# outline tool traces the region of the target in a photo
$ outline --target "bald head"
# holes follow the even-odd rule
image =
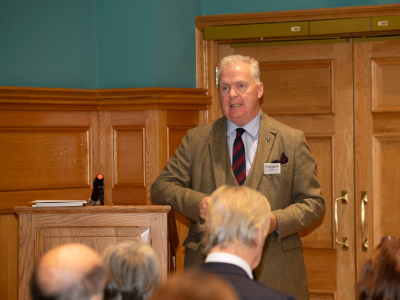
[[[31,284],[33,300],[38,299],[60,299],[64,300],[71,299],[78,299],[87,300],[96,298],[101,299],[105,280],[105,274],[101,258],[98,253],[91,248],[81,244],[68,244],[63,246],[57,247],[49,251],[41,258],[34,271]]]

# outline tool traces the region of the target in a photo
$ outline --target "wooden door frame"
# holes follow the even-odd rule
[[[251,42],[260,41],[256,39],[230,40],[204,40],[203,35],[203,28],[209,26],[235,25],[239,24],[244,25],[250,24],[288,22],[353,18],[394,15],[400,15],[400,4],[390,4],[386,5],[376,5],[349,7],[319,9],[297,10],[273,12],[250,13],[221,15],[199,16],[195,17],[196,27],[196,84],[197,88],[203,88],[208,90],[208,95],[212,97],[214,104],[218,95],[218,91],[215,85],[216,77],[216,72],[214,68],[217,64],[217,54],[218,44],[225,43],[240,42]],[[334,35],[342,37],[358,37],[388,33],[399,34],[400,31],[384,31],[378,32],[376,31],[372,32],[359,32]],[[208,109],[208,122],[218,118],[218,105],[212,105]],[[333,35],[322,35],[314,37],[326,38]],[[262,41],[271,40],[276,40],[280,38],[266,38]]]

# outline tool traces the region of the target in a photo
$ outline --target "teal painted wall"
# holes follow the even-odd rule
[[[97,46],[98,68],[98,88],[156,87],[156,82],[156,5],[155,0],[138,1],[128,0],[120,0],[116,1],[104,0],[97,0]]]
[[[96,88],[96,67],[95,0],[0,0],[0,86],[52,87],[81,88]]]
[[[327,8],[339,7],[362,6],[368,5],[391,4],[399,3],[399,0],[323,0],[309,0],[305,1],[293,0],[280,1],[264,0],[246,0],[245,2],[242,0],[203,0],[203,15],[229,14],[236,13],[264,12],[308,9]]]
[[[98,67],[98,88],[110,88],[164,87],[192,88],[196,86],[195,53],[195,27],[194,16],[201,14],[202,5],[201,0],[176,0],[172,1],[158,0],[137,1],[133,0],[120,0],[116,1],[104,0],[97,0],[97,45]]]
[[[195,25],[194,16],[201,15],[202,7],[202,0],[176,0],[172,1],[158,0],[156,9],[157,15],[156,19],[157,23],[156,54],[157,66],[156,64],[157,84],[158,87],[168,87],[191,88],[196,87],[196,62],[195,39]]]
[[[378,0],[311,0],[305,1],[291,0],[283,1],[247,0],[244,4],[243,0],[119,0],[115,1],[107,0],[0,0],[0,86],[56,87],[65,88],[118,88],[161,87],[196,88],[195,55],[195,29],[194,16],[201,15],[306,9],[369,5],[398,3],[398,1]]]

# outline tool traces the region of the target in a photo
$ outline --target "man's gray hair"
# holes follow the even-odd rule
[[[256,228],[262,228],[263,239],[267,236],[269,228],[271,207],[267,199],[264,195],[257,191],[245,186],[235,187],[221,186],[211,195],[211,199],[209,203],[206,221],[203,227],[205,234],[203,242],[207,254],[216,246],[225,247],[232,244],[241,245],[251,247],[255,247]]]
[[[260,82],[260,73],[259,62],[255,59],[248,56],[236,55],[225,56],[219,63],[218,68],[218,78],[220,78],[220,75],[223,70],[230,68],[239,62],[246,63],[250,66],[252,76],[254,80],[257,84]]]
[[[117,300],[132,299],[144,300],[149,298],[154,289],[159,284],[159,263],[155,253],[150,245],[141,243],[140,241],[127,241],[109,246],[103,253],[103,257],[106,273],[109,279],[106,288],[104,299],[113,299]]]

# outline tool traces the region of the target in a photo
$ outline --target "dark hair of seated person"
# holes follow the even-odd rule
[[[360,276],[360,280],[358,284],[358,300],[400,300],[400,239],[391,237],[386,237],[382,239],[381,244],[377,247],[372,256],[363,266]]]
[[[182,274],[177,275],[171,278],[155,290],[150,300],[226,300],[239,300],[239,297],[233,287],[227,282],[218,276],[211,274],[207,274],[200,271],[187,271]]]

